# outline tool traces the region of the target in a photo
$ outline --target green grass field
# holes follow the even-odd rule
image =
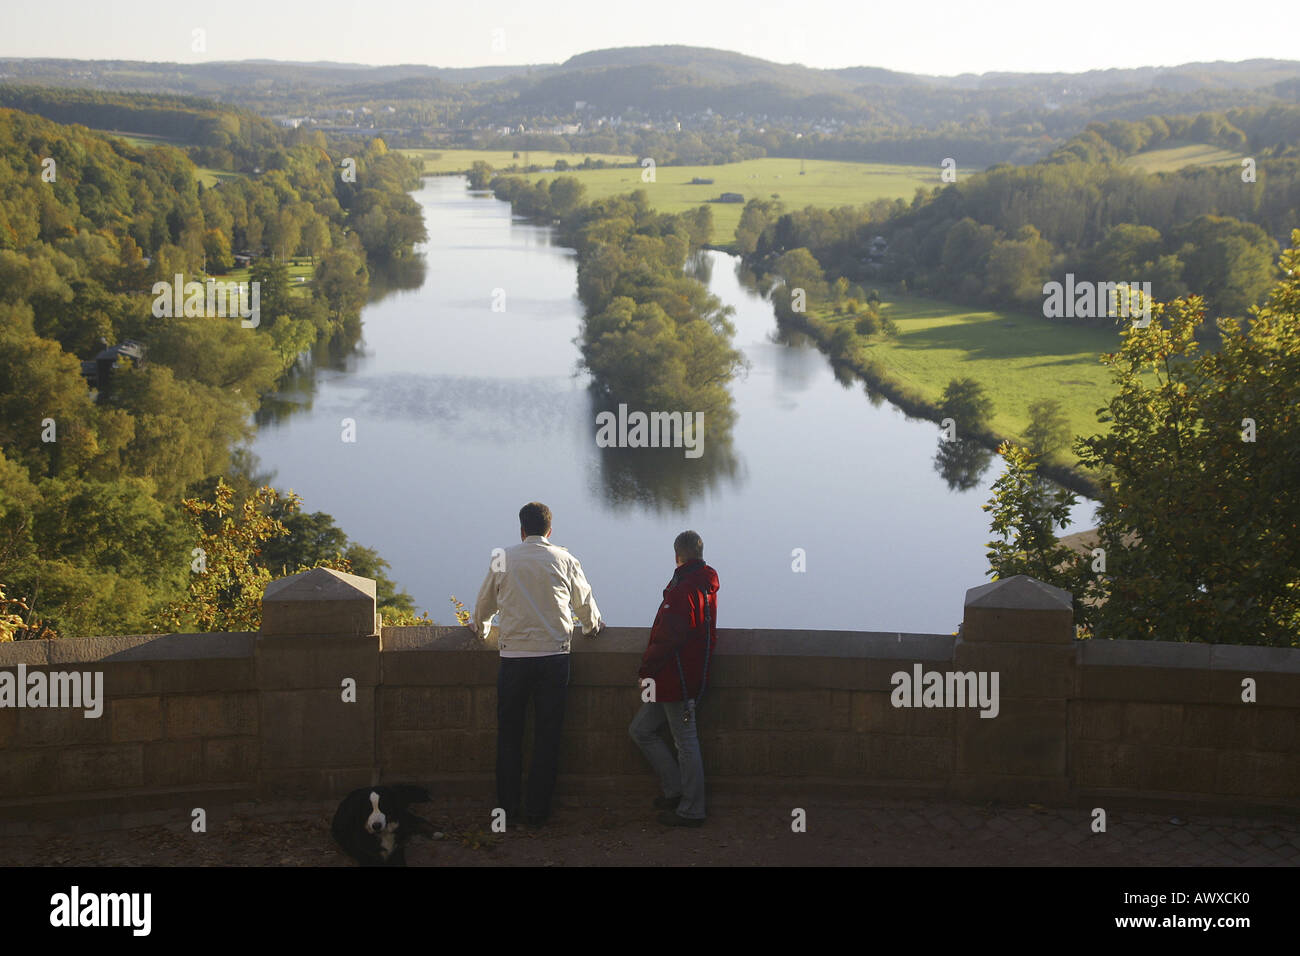
[[[566,171],[586,185],[587,197],[593,200],[644,188],[654,208],[667,212],[682,212],[706,203],[712,208],[714,224],[713,243],[723,246],[732,242],[744,203],[709,203],[723,192],[738,192],[745,198],[771,199],[775,193],[788,209],[801,209],[806,206],[831,207],[863,204],[882,198],[911,200],[919,186],[928,189],[941,185],[938,166],[895,165],[815,160],[807,160],[801,176],[799,159],[765,158],[724,165],[657,167],[654,182],[643,182],[641,168]],[[454,172],[467,170],[475,159],[482,159],[501,171],[512,163],[523,165],[523,155],[516,161],[508,151],[406,149],[401,152],[426,156],[425,172]],[[533,164],[552,163],[558,158],[580,163],[584,155],[533,151],[528,157]],[[692,178],[713,179],[713,185],[690,185]],[[634,157],[591,156],[629,163]],[[527,178],[552,178],[555,173],[534,173]],[[958,170],[959,177],[974,171]],[[436,160],[427,157],[441,153]]]
[[[1114,393],[1108,369],[1100,363],[1100,354],[1118,349],[1120,342],[1118,330],[1089,329],[1054,321],[1039,316],[995,310],[974,310],[950,303],[918,297],[893,295],[882,303],[882,314],[898,324],[898,336],[864,339],[864,355],[883,364],[891,377],[932,401],[937,400],[951,379],[968,377],[980,382],[995,404],[991,428],[1001,434],[1021,437],[1029,423],[1028,406],[1037,400],[1051,398],[1059,400],[1075,434],[1089,435],[1104,430],[1094,414]],[[820,311],[819,315],[831,325],[852,320]],[[1065,451],[1061,458],[1073,464],[1074,455]]]
[[[1124,159],[1124,165],[1149,173],[1170,172],[1190,166],[1225,165],[1239,165],[1244,155],[1221,147],[1205,144],[1180,142],[1157,149],[1135,154]]]
[[[180,140],[149,134],[124,132],[114,130],[96,129],[92,131],[105,136],[111,136],[125,141],[136,147],[145,148],[160,145],[169,145],[177,147],[189,145]]]
[[[614,154],[559,152],[541,150],[519,151],[519,159],[513,158],[513,151],[502,150],[449,149],[433,148],[400,148],[397,152],[411,156],[418,156],[424,160],[424,173],[430,174],[466,173],[475,161],[485,161],[496,170],[502,171],[513,165],[521,168],[529,165],[550,166],[559,158],[575,165],[587,157],[612,163],[627,163],[637,161],[635,156]]]
[[[291,293],[300,296],[310,295],[310,286],[315,273],[310,258],[300,257],[289,260],[288,265],[288,273]],[[235,268],[228,273],[213,277],[224,281],[242,283],[250,281],[250,268]]]
[[[864,204],[878,199],[912,199],[918,186],[928,189],[941,185],[938,167],[808,160],[801,176],[799,159],[765,158],[724,165],[698,166],[665,166],[655,169],[655,182],[644,183],[641,169],[609,169],[572,172],[586,186],[588,198],[600,198],[644,188],[655,208],[668,212],[682,212],[696,207],[725,192],[741,193],[745,200],[779,198],[787,210],[801,209],[806,206],[829,207]],[[713,242],[722,246],[733,241],[744,203],[710,203],[714,220]],[[690,185],[691,178],[714,179],[713,185]]]
[[[93,130],[97,133],[121,139],[139,148],[146,148],[162,145],[168,145],[180,148],[190,145],[183,141],[150,134],[130,133],[108,130]],[[223,180],[239,178],[242,174],[205,167],[196,167],[197,178],[207,188]]]

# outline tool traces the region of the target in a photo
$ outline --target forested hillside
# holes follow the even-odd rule
[[[203,532],[237,531],[228,508],[238,509],[254,490],[238,451],[262,398],[314,343],[356,328],[371,262],[405,256],[424,234],[419,209],[405,192],[418,178],[418,170],[378,140],[343,151],[319,134],[287,134],[253,117],[175,101],[58,93],[44,95],[39,105],[101,125],[151,116],[154,130],[202,140],[196,151],[240,175],[205,190],[189,155],[173,146],[144,147],[12,109],[0,109],[0,431],[0,586],[25,623],[18,636],[156,631],[169,619],[179,628],[196,625],[195,613],[172,613],[189,599],[196,575],[194,550]],[[236,316],[156,317],[153,283],[219,277],[233,267],[236,252],[252,259],[251,279],[260,283],[260,321],[251,329]],[[321,535],[323,515],[295,515],[291,499],[276,505],[286,524],[302,533],[277,555],[289,571]],[[290,287],[286,262],[295,255],[311,259],[315,278],[304,295]],[[82,367],[108,346],[134,342],[140,350],[123,352],[88,383]],[[183,500],[209,501],[225,480],[239,493],[215,513],[183,507]],[[247,601],[233,572],[227,583],[210,590],[213,601],[231,607]],[[382,568],[378,556],[335,536],[330,540],[371,570]],[[255,537],[247,550],[225,555],[234,564],[267,559]],[[355,182],[341,176],[344,158],[355,162]],[[231,570],[211,565],[207,585]]]
[[[593,50],[557,63],[450,69],[412,64],[378,67],[322,63],[161,63],[11,59],[0,61],[0,71],[13,83],[46,86],[89,86],[108,92],[135,90],[156,96],[209,97],[266,115],[299,117],[328,129],[382,130],[390,145],[549,150],[653,156],[660,165],[734,161],[769,156],[884,162],[933,163],[952,155],[963,168],[1036,161],[1092,123],[1294,104],[1300,91],[1300,63],[1288,60],[1200,63],[1080,73],[998,73],[928,76],[863,66],[827,70],[774,62],[723,50],[674,45]]]
[[[1274,263],[1288,232],[1300,219],[1300,159],[1295,156],[1300,107],[1275,107],[1182,118],[1153,117],[1138,123],[1116,122],[1092,126],[1041,162],[1024,167],[1000,166],[917,196],[912,204],[881,202],[856,209],[783,211],[776,203],[751,199],[737,235],[741,250],[758,270],[770,270],[780,257],[802,248],[831,281],[906,283],[906,288],[963,302],[1041,309],[1044,283],[1068,274],[1094,281],[1151,281],[1154,298],[1166,301],[1189,293],[1203,295],[1210,315],[1242,314],[1261,300],[1274,281]],[[1250,152],[1248,165],[1190,168],[1150,175],[1120,163],[1125,156],[1186,136]],[[877,235],[883,238],[885,251],[873,257],[866,252]]]

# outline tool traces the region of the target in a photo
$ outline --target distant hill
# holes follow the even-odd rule
[[[683,45],[606,48],[578,54],[559,64],[526,64],[449,68],[418,64],[372,66],[350,63],[256,60],[192,63],[34,58],[0,58],[0,78],[12,82],[173,93],[211,93],[219,89],[264,88],[269,81],[289,87],[352,86],[359,84],[385,84],[408,79],[435,79],[449,84],[488,83],[529,76],[538,81],[566,73],[598,78],[603,70],[653,67],[671,72],[688,82],[714,88],[766,83],[799,94],[850,92],[866,87],[928,87],[985,90],[1024,87],[1105,91],[1144,89],[1263,89],[1281,84],[1300,85],[1300,61],[1259,59],[1237,62],[1189,63],[1176,66],[1099,70],[1076,74],[996,72],[940,76],[903,73],[871,66],[825,69],[778,63],[730,51]]]
[[[899,85],[921,81],[925,78],[872,67],[858,67],[836,70],[819,70],[796,64],[780,64],[743,54],[707,48],[674,45],[604,49],[576,55],[553,70],[564,73],[602,68],[656,67],[684,71],[701,83],[713,86],[741,86],[753,84],[768,84],[801,93],[848,92],[863,84]]]
[[[1091,71],[1079,74],[994,72],[943,77],[904,73],[868,66],[828,69],[777,63],[730,51],[681,45],[594,49],[557,64],[502,65],[455,69],[416,64],[370,66],[348,63],[263,61],[176,63],[50,59],[0,59],[0,83],[195,96],[237,104],[266,115],[342,117],[325,121],[355,124],[358,116],[376,117],[371,127],[392,129],[554,125],[559,122],[592,124],[599,117],[649,117],[659,122],[711,113],[762,125],[829,123],[861,128],[943,130],[998,127],[1017,137],[1021,150],[1036,151],[1077,132],[1089,122],[1295,103],[1300,99],[1300,61],[1263,59]]]

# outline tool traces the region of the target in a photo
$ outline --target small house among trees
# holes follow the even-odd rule
[[[120,360],[129,361],[136,368],[142,364],[144,356],[144,346],[140,343],[128,339],[116,345],[105,347],[91,360],[81,362],[81,371],[89,386],[97,389],[102,393],[106,391],[110,384],[112,373]]]

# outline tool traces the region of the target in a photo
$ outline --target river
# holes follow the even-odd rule
[[[579,556],[602,612],[612,625],[649,625],[673,566],[672,540],[681,529],[697,529],[721,581],[718,619],[722,627],[835,629],[944,633],[958,628],[965,589],[987,582],[988,515],[980,510],[1001,467],[997,460],[967,489],[954,488],[935,468],[939,428],[868,396],[861,382],[838,382],[826,357],[797,336],[779,336],[770,304],[740,283],[733,256],[707,251],[703,272],[713,293],[735,309],[736,343],[751,366],[732,386],[737,417],[728,442],[705,431],[704,454],[692,461],[679,449],[640,451],[597,448],[595,409],[577,365],[581,306],[575,295],[575,253],[556,244],[550,228],[520,221],[490,195],[468,191],[462,177],[427,177],[418,193],[428,229],[423,284],[387,293],[364,308],[362,342],[343,360],[315,367],[309,389],[280,396],[294,410],[261,423],[251,449],[278,487],[298,491],[307,510],[329,512],[352,539],[376,550],[393,565],[390,574],[439,623],[452,623],[451,593],[471,607],[495,548],[518,542],[517,510],[530,499],[548,503],[554,514],[553,540]],[[1090,527],[1091,503],[1081,502],[1069,531]],[[354,441],[345,441],[345,418],[354,421]]]

